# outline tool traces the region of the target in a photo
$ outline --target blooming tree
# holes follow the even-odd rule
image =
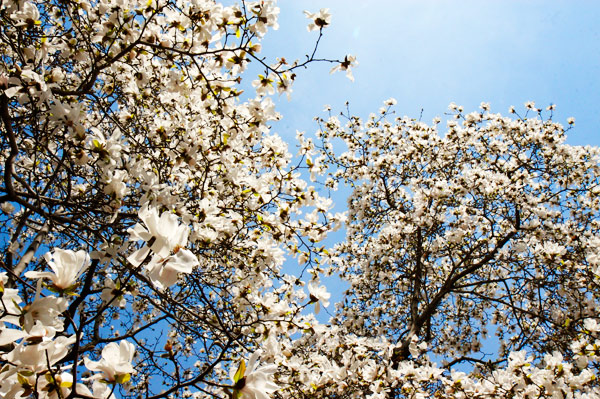
[[[392,101],[365,122],[353,116],[322,118],[318,141],[298,136],[300,151],[296,159],[269,125],[279,118],[270,95],[291,93],[297,70],[315,62],[326,62],[352,79],[353,55],[335,61],[316,57],[321,34],[333,21],[327,9],[305,11],[308,32],[319,31],[315,44],[303,61],[269,60],[261,55],[261,38],[278,24],[275,1],[242,1],[228,6],[209,0],[10,0],[0,3],[0,114],[2,178],[0,184],[0,396],[10,398],[266,398],[598,397],[598,284],[600,264],[598,150],[564,145],[564,128],[528,105],[532,114],[510,119],[489,112],[488,106],[466,116],[458,106],[444,136],[433,127],[404,117],[388,122]],[[329,171],[325,184],[335,190],[340,183],[350,184],[346,241],[327,251],[320,241],[346,221],[346,215],[332,212],[333,203],[301,177],[303,168],[315,179]],[[350,285],[330,322],[319,322],[314,315],[331,300],[322,273],[336,274]],[[300,267],[293,275],[282,268],[285,258],[297,258]],[[491,330],[498,336],[500,348],[488,350],[484,344]],[[248,65],[258,65],[257,76],[249,75]]]
[[[406,117],[389,120],[395,100],[389,99],[378,113],[365,120],[349,115],[319,118],[318,142],[303,138],[303,146],[312,174],[328,173],[325,183],[335,190],[341,183],[350,187],[346,241],[336,245],[327,257],[332,270],[350,285],[332,320],[332,329],[316,334],[322,340],[312,344],[336,370],[316,386],[325,396],[339,390],[342,380],[355,397],[425,397],[598,397],[598,307],[600,303],[598,249],[600,241],[600,149],[565,145],[565,129],[528,103],[525,115],[508,118],[491,112],[488,104],[482,103],[480,111],[464,114],[462,107],[450,104],[452,115],[443,134],[438,131],[439,118],[431,125]],[[472,374],[454,371],[458,367]]]
[[[273,355],[257,356],[265,338],[291,334],[302,322],[301,311],[310,305],[299,278],[286,276],[281,269],[285,253],[306,258],[305,269],[309,269],[322,249],[317,245],[330,229],[341,224],[342,216],[329,213],[330,204],[302,179],[285,144],[268,126],[279,117],[267,93],[290,93],[296,70],[316,61],[332,63],[332,67],[348,71],[352,62],[316,58],[320,35],[331,19],[326,10],[308,17],[320,34],[304,61],[268,60],[261,55],[261,39],[269,29],[276,29],[278,9],[273,1],[243,1],[228,6],[209,0],[88,0],[76,1],[8,0],[0,4],[0,98],[2,182],[0,186],[2,253],[0,329],[0,397],[147,397],[262,397],[275,391]],[[249,357],[249,367],[232,382],[229,377]],[[251,62],[263,72],[257,77],[244,73]]]

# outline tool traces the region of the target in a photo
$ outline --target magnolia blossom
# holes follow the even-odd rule
[[[38,321],[45,327],[57,331],[63,331],[63,321],[58,317],[68,308],[68,301],[64,298],[60,298],[52,296],[42,298],[38,296],[34,301],[34,302],[24,307],[23,322],[23,328],[29,333]]]
[[[15,345],[14,349],[1,357],[5,363],[0,373],[0,396],[4,398],[13,398],[30,397],[30,392],[35,392],[31,396],[43,399],[50,398],[67,397],[73,380],[71,374],[58,372],[54,366],[67,355],[69,348],[75,341],[75,336],[67,337],[61,336],[52,341],[46,341],[36,344],[22,342]],[[58,384],[62,390],[62,396],[56,396],[55,391]],[[52,373],[48,372],[49,368],[54,369]]]
[[[346,77],[352,81],[354,81],[354,78],[352,73],[351,68],[356,67],[358,64],[357,60],[356,62],[356,57],[351,55],[347,55],[343,61],[337,65],[333,67],[330,71],[330,73],[333,73],[339,71],[346,71]]]
[[[191,251],[175,247],[174,254],[162,259],[158,256],[154,256],[146,267],[150,278],[159,289],[163,289],[172,285],[177,282],[178,274],[179,272],[188,274],[192,272],[194,268],[199,265],[197,258]]]
[[[41,24],[40,17],[40,13],[38,9],[34,3],[28,2],[24,2],[21,10],[14,13],[9,16],[18,22],[16,26],[32,26]]]
[[[52,366],[67,355],[69,346],[73,344],[76,340],[76,336],[67,337],[61,336],[52,340],[32,345],[21,342],[10,352],[4,356],[4,360],[16,365],[27,368],[32,371],[38,372],[47,369],[48,365]]]
[[[317,13],[311,13],[305,10],[304,13],[308,19],[312,20],[307,27],[307,29],[309,32],[314,30],[321,29],[329,25],[331,21],[331,15],[328,8],[323,8]]]
[[[118,344],[114,342],[109,343],[102,351],[102,358],[98,361],[93,361],[86,357],[84,361],[86,368],[91,371],[98,371],[103,374],[95,374],[92,378],[101,378],[110,382],[120,382],[118,378],[124,378],[127,374],[131,374],[135,373],[132,362],[135,352],[135,345],[127,341],[123,340]]]
[[[3,272],[4,273],[0,273],[0,288],[1,292],[0,299],[0,308],[2,311],[0,321],[10,323],[15,325],[19,325],[19,316],[21,313],[21,308],[17,305],[23,301],[18,294],[18,290],[13,288],[5,288],[5,284],[8,282],[8,278],[7,274]]]
[[[159,289],[164,289],[174,284],[177,280],[178,273],[190,273],[199,263],[195,255],[190,251],[183,248],[187,243],[189,232],[189,227],[179,223],[176,215],[164,211],[159,218],[156,208],[144,208],[139,211],[139,216],[143,221],[146,228],[139,224],[129,231],[131,237],[143,240],[148,243],[127,258],[135,266],[141,264],[152,250],[155,254],[146,267],[150,278]]]
[[[159,217],[157,208],[146,207],[141,209],[138,214],[139,218],[143,221],[144,225],[138,224],[128,230],[131,240],[141,240],[147,242],[144,246],[129,256],[128,261],[135,266],[139,266],[146,258],[151,251],[163,258],[167,257],[175,247],[183,247],[187,243],[189,232],[189,227],[184,225],[179,224],[177,216],[174,213],[164,212]]]
[[[104,288],[102,289],[101,298],[104,302],[111,302],[112,305],[118,306],[122,308],[126,306],[126,300],[120,288],[118,288],[114,281],[110,278],[106,278]],[[112,299],[116,297],[116,299]]]
[[[11,203],[7,201],[8,202],[2,202],[0,205],[0,209],[4,212],[8,214],[12,214],[15,210],[15,207]]]
[[[253,81],[252,85],[256,90],[258,95],[274,94],[275,88],[273,84],[274,80],[271,76],[265,76],[259,74],[258,79]]]
[[[1,322],[0,327],[0,346],[6,345],[14,342],[28,335],[26,332],[20,329],[9,328]]]
[[[33,342],[47,342],[52,340],[55,336],[57,331],[61,331],[62,327],[61,325],[57,330],[56,326],[49,326],[45,325],[39,320],[35,320],[33,326],[28,330],[14,328],[10,328],[0,323],[0,346],[16,342],[24,337],[26,341]]]
[[[95,380],[92,384],[92,391],[90,391],[88,387],[82,384],[77,384],[77,392],[86,396],[101,399],[111,399],[116,398],[113,392],[112,386],[108,384]]]
[[[104,191],[106,194],[113,195],[117,198],[123,198],[130,192],[125,182],[128,176],[126,171],[122,170],[116,170],[109,173],[105,178],[106,186],[105,184]]]
[[[24,274],[25,276],[32,279],[41,278],[48,278],[52,280],[54,288],[61,290],[65,290],[73,286],[81,274],[86,270],[90,263],[89,255],[85,251],[81,250],[75,252],[71,250],[63,250],[57,247],[53,253],[48,252],[43,256],[53,272],[44,272],[30,271]]]
[[[310,295],[311,302],[315,302],[315,313],[319,314],[320,310],[320,302],[325,307],[329,306],[329,301],[331,294],[329,293],[324,285],[319,286],[317,281],[313,281],[309,282],[308,287]]]
[[[258,350],[250,356],[247,368],[245,367],[243,361],[239,368],[235,372],[232,368],[229,375],[234,383],[234,389],[242,394],[242,398],[247,399],[269,399],[270,394],[278,390],[279,386],[272,381],[272,377],[277,370],[277,366],[272,364],[264,366],[258,367],[258,360],[262,351]]]

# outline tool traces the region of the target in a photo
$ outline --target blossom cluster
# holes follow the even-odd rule
[[[68,296],[76,295],[79,277],[89,266],[89,256],[83,251],[62,250],[58,248],[46,254],[45,259],[53,272],[26,272],[25,277],[38,280],[35,297],[29,304],[22,300],[17,289],[7,287],[8,277],[6,273],[0,273],[1,302],[3,311],[0,320],[0,346],[5,348],[0,356],[4,365],[0,374],[0,392],[3,397],[16,397],[65,398],[75,391],[82,395],[99,398],[111,397],[115,384],[125,384],[135,372],[132,366],[136,346],[126,340],[122,340],[118,343],[112,342],[103,347],[100,361],[92,361],[86,356],[83,360],[87,369],[94,374],[78,383],[70,371],[77,368],[77,361],[64,362],[78,339],[78,334],[71,331],[67,314],[70,313]],[[43,296],[43,286],[55,294]],[[51,281],[51,285],[42,282],[47,279]]]
[[[78,382],[70,370],[77,370],[80,361],[67,358],[72,348],[80,339],[81,331],[72,331],[71,319],[73,315],[68,298],[76,296],[82,288],[80,278],[90,266],[90,257],[84,250],[75,251],[58,248],[45,254],[44,259],[52,271],[27,271],[23,276],[29,279],[37,279],[37,287],[34,301],[26,304],[19,296],[18,289],[7,288],[8,278],[7,273],[0,273],[0,299],[3,311],[0,320],[0,347],[9,348],[0,352],[0,358],[4,365],[0,374],[0,393],[5,397],[65,398],[75,393],[100,399],[113,398],[116,385],[120,385],[128,389],[131,378],[137,372],[133,366],[136,346],[127,340],[108,343],[102,348],[100,360],[96,361],[84,356],[83,363],[88,371],[96,372]],[[189,228],[179,224],[174,214],[163,214],[159,217],[155,208],[142,208],[138,214],[148,229],[137,223],[130,231],[132,238],[154,242],[149,246],[141,247],[127,258],[134,268],[143,263],[148,255],[152,255],[146,266],[146,273],[155,286],[163,290],[176,282],[178,272],[189,273],[199,263],[194,255],[180,246],[186,243]],[[270,380],[276,369],[273,365],[258,367],[259,350],[251,356],[247,370],[243,359],[237,373],[231,373],[234,391],[249,398],[265,399],[279,387]],[[102,290],[102,299],[109,304],[114,300],[114,288]],[[184,252],[184,256],[175,256],[180,252]]]
[[[316,140],[298,133],[298,158],[270,126],[280,118],[271,95],[290,93],[298,70],[316,61],[327,62],[350,78],[357,59],[323,60],[315,58],[316,46],[305,61],[270,60],[261,54],[261,40],[269,29],[277,29],[279,9],[274,1],[242,1],[227,6],[211,0],[80,0],[76,1],[10,0],[0,3],[1,34],[0,99],[2,185],[0,189],[1,304],[0,315],[0,396],[17,398],[210,397],[243,399],[294,398],[389,398],[598,397],[600,270],[600,150],[565,145],[563,125],[542,118],[534,103],[527,103],[525,116],[514,119],[491,113],[488,103],[469,115],[453,103],[445,134],[438,133],[439,119],[431,126],[407,117],[389,121],[393,99],[366,121],[348,114],[319,120],[321,127]],[[311,183],[325,176],[324,186],[333,190],[346,183],[350,188],[347,214],[334,211],[333,197]],[[306,12],[309,32],[318,31],[316,47],[333,20],[327,9]],[[348,288],[341,302],[331,307],[325,275],[341,278]],[[501,346],[493,358],[481,349],[494,327]],[[347,239],[328,250],[322,241],[345,224]],[[251,61],[262,72],[245,85]],[[456,365],[471,365],[469,372],[455,371]]]
[[[290,94],[297,70],[319,60],[348,71],[354,64],[346,59],[269,60],[261,54],[261,40],[269,29],[278,29],[276,1],[242,1],[227,5],[210,0],[125,0],[75,1],[12,0],[1,3],[0,117],[3,131],[0,161],[6,171],[1,189],[0,228],[5,288],[1,335],[2,394],[25,397],[95,396],[154,396],[165,390],[183,395],[238,393],[248,396],[266,384],[273,392],[272,370],[251,359],[243,387],[230,384],[228,370],[261,347],[262,335],[283,335],[296,327],[303,309],[328,305],[327,291],[316,284],[309,297],[303,288],[305,278],[289,277],[282,267],[286,255],[297,258],[315,285],[321,272],[318,258],[325,248],[319,243],[345,220],[343,214],[331,212],[332,203],[301,178],[302,163],[295,163],[286,143],[269,128],[280,117],[269,94]],[[250,62],[262,69],[253,93],[241,96],[255,77],[247,71]],[[314,18],[322,29],[332,22],[323,12]]]
[[[565,127],[550,119],[544,119],[541,111],[528,102],[525,116],[514,119],[491,113],[489,104],[483,102],[480,111],[468,113],[453,103],[444,134],[438,133],[439,118],[431,125],[404,116],[389,120],[395,100],[389,99],[378,114],[371,114],[367,120],[344,114],[319,120],[318,142],[302,138],[302,152],[311,159],[309,167],[314,176],[327,174],[325,183],[334,190],[344,183],[349,186],[347,238],[327,253],[328,262],[349,286],[332,323],[366,343],[384,338],[393,344],[381,388],[361,388],[377,397],[389,397],[390,391],[409,395],[442,394],[452,397],[593,397],[598,396],[596,356],[600,274],[597,265],[597,245],[600,235],[600,149],[565,145]],[[423,353],[445,364],[447,368],[421,368],[423,379],[411,378],[409,383],[394,382],[389,372],[421,363]],[[495,335],[499,349],[491,355],[484,345]],[[451,371],[457,364],[475,369],[470,375]],[[364,356],[381,365],[381,348],[376,355]]]

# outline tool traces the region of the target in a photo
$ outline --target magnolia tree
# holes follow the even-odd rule
[[[464,113],[462,107],[451,104],[452,115],[443,134],[438,131],[439,118],[431,126],[407,117],[390,120],[393,99],[365,121],[351,115],[321,117],[317,143],[301,137],[313,174],[329,172],[325,184],[335,190],[341,183],[352,188],[348,203],[347,238],[326,256],[330,266],[349,286],[329,329],[298,343],[307,357],[317,350],[338,373],[317,384],[317,391],[348,397],[529,397],[598,397],[599,338],[600,270],[600,149],[565,145],[565,128],[550,118],[546,119],[533,103],[526,103],[526,114],[509,118],[491,112],[488,104],[482,103],[480,112]],[[470,370],[469,375],[454,369]]]
[[[0,187],[2,254],[0,329],[0,396],[8,398],[143,397],[231,397],[266,398],[281,386],[272,380],[277,367],[273,357],[281,352],[280,336],[290,336],[313,317],[300,315],[304,308],[325,294],[314,271],[310,297],[299,277],[287,276],[280,270],[286,253],[306,259],[304,270],[310,270],[322,249],[316,245],[331,229],[340,225],[343,216],[328,213],[331,204],[303,180],[285,144],[268,126],[279,117],[266,93],[290,93],[296,70],[316,61],[331,62],[334,70],[350,71],[355,59],[350,55],[339,61],[316,58],[317,45],[330,18],[326,10],[306,14],[309,30],[319,31],[315,46],[304,60],[290,63],[282,58],[268,60],[260,55],[260,40],[268,29],[276,29],[278,9],[272,1],[243,2],[227,6],[210,1],[150,0],[81,1],[9,0],[0,4],[0,97],[2,182]],[[251,61],[263,73],[243,81],[244,72]],[[257,94],[241,96],[244,87]]]
[[[598,397],[598,266],[598,150],[565,146],[563,127],[538,115],[509,119],[484,111],[466,115],[459,108],[444,137],[433,127],[408,119],[389,120],[389,107],[366,122],[347,114],[344,126],[336,116],[322,121],[318,141],[299,136],[300,155],[295,158],[268,125],[279,118],[268,95],[290,93],[296,71],[314,62],[331,62],[333,71],[350,72],[356,61],[349,55],[338,61],[315,56],[323,29],[331,23],[328,11],[306,12],[308,31],[318,31],[315,46],[301,62],[261,57],[260,39],[277,25],[278,9],[271,0],[224,5],[209,1],[150,0],[76,1],[13,0],[0,2],[0,126],[1,134],[0,233],[2,250],[0,284],[0,396],[8,398],[227,398],[574,397]],[[304,167],[313,175],[332,172],[325,182],[332,189],[345,182],[353,189],[348,205],[347,241],[327,251],[320,242],[345,221],[345,215],[333,213],[331,199],[322,196],[300,176]],[[320,279],[323,273],[336,274],[349,283],[349,289],[329,323],[318,322],[315,315],[331,298]],[[298,271],[281,269],[286,257],[298,259]],[[496,332],[501,347],[488,349],[487,332]],[[247,73],[248,64],[258,66],[255,76]]]

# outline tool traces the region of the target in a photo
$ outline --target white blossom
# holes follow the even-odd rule
[[[74,285],[79,277],[88,267],[90,263],[89,255],[83,249],[76,252],[69,250],[64,250],[57,248],[52,252],[48,252],[43,256],[53,272],[42,272],[30,271],[25,273],[26,277],[33,279],[49,278],[52,282],[55,289],[62,290],[66,290]]]
[[[307,27],[307,29],[309,32],[314,30],[326,28],[331,22],[331,15],[328,8],[322,8],[316,13],[311,13],[305,10],[304,13],[308,19],[312,20]]]
[[[102,358],[98,361],[93,361],[88,358],[84,358],[84,363],[86,368],[91,371],[98,371],[102,374],[95,374],[93,378],[101,378],[110,382],[117,382],[121,383],[127,381],[131,374],[135,373],[132,363],[135,352],[135,345],[123,339],[119,344],[112,342],[106,345],[102,351]]]
[[[279,389],[279,386],[272,381],[273,376],[277,370],[276,366],[271,364],[258,367],[258,360],[261,354],[260,349],[251,355],[247,366],[241,366],[237,370],[233,369],[230,372],[230,377],[234,384],[234,389],[242,394],[242,398],[247,399],[269,399],[271,394]],[[242,365],[245,363],[242,360]]]

